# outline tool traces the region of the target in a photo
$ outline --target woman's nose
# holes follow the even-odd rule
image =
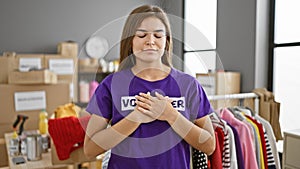
[[[151,46],[155,44],[154,41],[148,41],[147,40],[146,45],[151,45]]]
[[[146,45],[154,45],[155,43],[155,38],[153,34],[151,33],[150,32],[147,36],[146,43]]]

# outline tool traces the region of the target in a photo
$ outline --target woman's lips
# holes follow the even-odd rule
[[[157,49],[143,49],[143,51],[157,51]]]

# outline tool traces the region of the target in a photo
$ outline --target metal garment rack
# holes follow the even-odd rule
[[[235,99],[239,99],[240,103],[243,103],[244,99],[246,99],[253,98],[254,100],[255,112],[259,112],[259,96],[257,94],[253,93],[240,93],[236,94],[232,94],[218,95],[209,95],[207,96],[210,101],[218,100]]]

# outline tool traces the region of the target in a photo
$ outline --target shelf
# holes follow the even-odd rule
[[[78,72],[79,75],[90,75],[97,74],[106,75],[104,76],[111,74],[110,72]]]
[[[99,68],[94,66],[92,67],[81,67],[78,72],[78,91],[78,102],[76,102],[74,103],[80,107],[84,108],[86,107],[88,103],[82,102],[80,102],[80,93],[81,93],[80,89],[80,85],[79,85],[81,81],[83,81],[87,83],[89,83],[93,81],[97,81],[99,83],[107,76],[113,72],[101,72],[101,69],[97,69]],[[88,90],[83,93],[88,92],[89,94],[89,90],[88,88],[90,87],[84,87],[84,90]]]
[[[92,66],[88,67],[84,66],[83,68],[83,66],[79,66],[79,72],[94,73],[102,71],[100,70],[102,69],[98,66]]]
[[[87,73],[96,73],[109,74],[113,72],[102,72],[101,67],[95,66],[97,67],[94,66],[92,67],[79,67],[79,69],[78,73],[82,74]]]

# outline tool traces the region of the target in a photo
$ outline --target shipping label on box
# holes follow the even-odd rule
[[[40,58],[20,58],[19,61],[19,70],[22,71],[29,71],[31,69],[41,69],[42,67],[42,59]]]
[[[17,54],[15,58],[15,64],[14,69],[17,69],[21,71],[28,71],[30,69],[41,69],[45,68],[44,54]]]
[[[49,69],[59,75],[70,75],[74,74],[74,60],[72,59],[49,59]]]
[[[46,109],[46,92],[44,91],[31,91],[29,92],[18,92],[14,93],[15,109],[15,111],[20,111],[35,110],[39,110]]]

